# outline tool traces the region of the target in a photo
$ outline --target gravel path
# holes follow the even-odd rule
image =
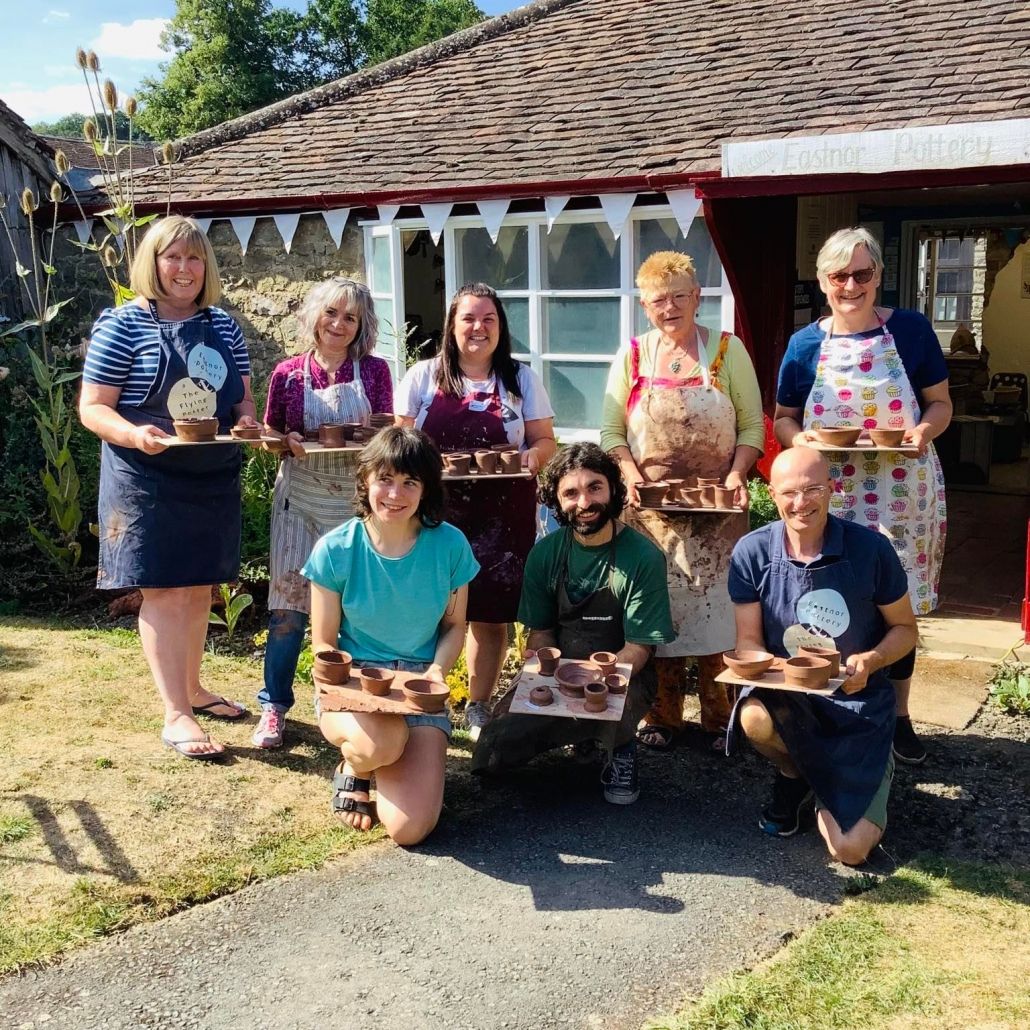
[[[750,753],[725,761],[696,738],[670,754],[645,757],[642,800],[626,810],[604,804],[596,784],[596,769],[548,759],[504,781],[483,786],[458,768],[448,781],[448,811],[425,847],[404,852],[386,843],[363,850],[323,871],[284,878],[102,942],[54,968],[0,982],[0,1026],[76,1028],[445,1028],[636,1027],[720,974],[751,964],[826,912],[840,897],[848,873],[829,864],[814,832],[784,842],[761,836],[754,814],[770,782],[767,769]],[[1027,724],[985,712],[968,732],[927,734],[933,757],[921,770],[899,769],[891,805],[893,824],[884,844],[898,861],[925,850],[965,857],[1023,861],[1030,850],[1030,815],[1025,794],[1017,794],[1030,771]]]

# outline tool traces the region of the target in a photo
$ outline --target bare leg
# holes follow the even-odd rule
[[[175,588],[148,588],[142,590],[143,600],[139,614],[139,630],[144,653],[165,708],[165,733],[169,740],[179,742],[194,740],[199,742],[185,745],[185,750],[193,754],[220,753],[225,747],[213,741],[203,741],[207,735],[192,715],[191,693],[199,689],[199,674],[210,606],[210,586]]]
[[[470,702],[485,702],[489,700],[497,685],[507,648],[508,634],[507,624],[495,623],[471,622],[468,627],[466,642],[466,655],[469,674]]]
[[[820,833],[826,843],[830,855],[836,860],[847,865],[861,865],[881,840],[884,830],[870,820],[863,817],[847,833],[843,833],[837,821],[828,810],[821,808],[817,811],[817,824]]]
[[[408,741],[400,758],[394,764],[379,768],[376,773],[377,801],[378,814],[388,834],[399,846],[414,846],[426,838],[436,826],[443,802],[447,736],[443,731],[431,726],[410,727]]]
[[[774,721],[763,704],[755,698],[746,698],[740,708],[740,721],[743,731],[754,748],[774,765],[780,773],[791,779],[800,777],[800,772],[790,756],[785,745],[776,730]]]

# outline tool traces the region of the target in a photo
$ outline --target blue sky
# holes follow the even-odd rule
[[[175,12],[175,0],[135,0],[130,5],[123,0],[42,0],[40,6],[25,4],[16,16],[5,19],[0,65],[0,98],[29,123],[54,119],[75,111],[89,111],[89,102],[74,56],[77,46],[95,50],[100,57],[103,75],[112,79],[122,95],[132,92],[142,77],[157,71],[158,64],[171,56],[159,49],[159,37],[165,20]],[[476,0],[480,9],[490,16],[516,8],[529,0]],[[272,0],[277,5],[300,9],[306,6],[305,0]]]

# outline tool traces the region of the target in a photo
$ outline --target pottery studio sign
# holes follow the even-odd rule
[[[934,170],[1029,164],[1030,160],[1030,119],[1010,119],[986,122],[925,125],[902,129],[806,136],[728,143],[722,145],[722,175],[727,178],[840,174],[876,174],[915,170]]]

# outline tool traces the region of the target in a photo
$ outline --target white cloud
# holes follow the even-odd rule
[[[113,22],[102,22],[100,34],[90,45],[102,60],[106,58],[124,58],[139,61],[166,60],[172,56],[160,48],[160,37],[168,23],[167,19],[153,18],[151,19],[138,19],[128,24]]]
[[[89,94],[84,83],[73,85],[59,85],[41,89],[33,89],[21,84],[0,87],[0,96],[8,106],[29,123],[52,120],[74,112],[86,113],[90,110]]]
[[[70,19],[70,12],[51,9],[42,20],[44,24],[52,24]]]

